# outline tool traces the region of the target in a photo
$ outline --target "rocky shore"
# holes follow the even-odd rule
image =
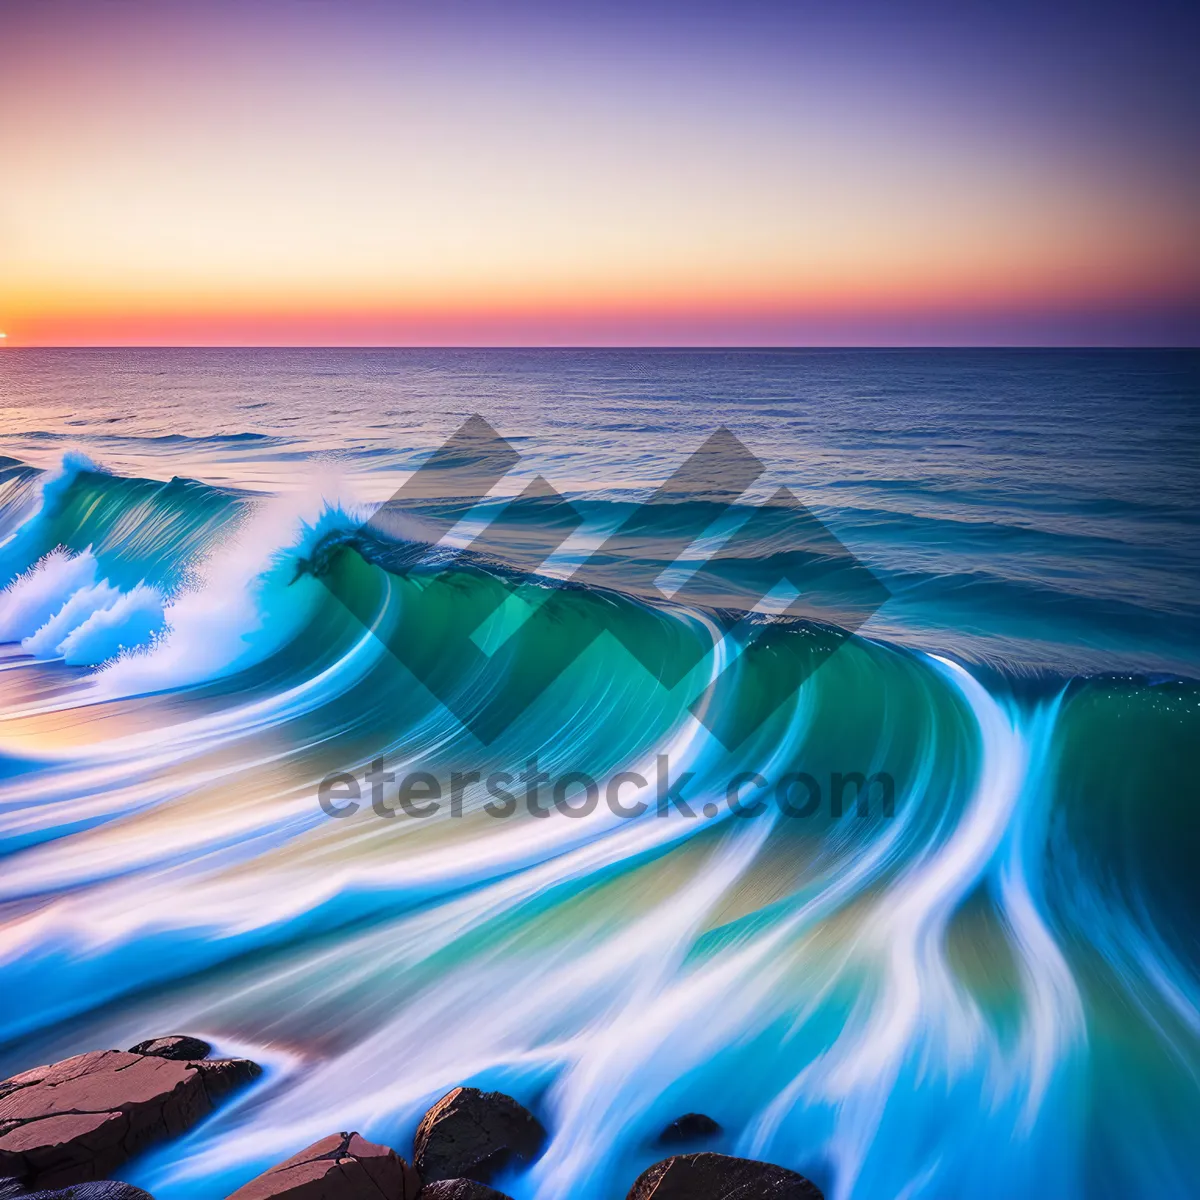
[[[97,1050],[0,1081],[0,1200],[153,1200],[145,1191],[106,1178],[153,1142],[181,1134],[209,1114],[226,1095],[261,1075],[260,1067],[246,1059],[209,1059],[210,1045],[194,1037],[175,1035],[146,1040],[126,1051]],[[500,1177],[525,1170],[543,1153],[548,1134],[537,1118],[509,1095],[459,1086],[429,1108],[416,1130],[410,1163],[394,1149],[368,1141],[356,1132],[333,1132],[238,1188],[227,1200],[510,1200],[492,1186]],[[823,1200],[821,1191],[807,1178],[778,1166],[710,1152],[676,1153],[650,1166],[634,1182],[625,1200]],[[720,1133],[720,1127],[705,1114],[687,1113],[666,1126],[656,1143],[664,1148],[694,1146]]]

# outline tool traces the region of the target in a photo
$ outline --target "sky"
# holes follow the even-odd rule
[[[1200,96],[1193,75],[1200,15],[1172,1],[1076,4],[674,2],[274,0],[192,3],[176,0],[0,1],[0,325],[8,344],[623,345],[1197,345],[1200,320]]]

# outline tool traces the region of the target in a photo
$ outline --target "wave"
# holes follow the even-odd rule
[[[267,1089],[137,1164],[133,1178],[164,1200],[220,1195],[334,1125],[401,1146],[430,1100],[460,1082],[502,1088],[540,1110],[553,1137],[535,1170],[504,1185],[519,1200],[612,1195],[654,1159],[654,1133],[684,1110],[708,1111],[725,1129],[720,1147],[803,1169],[834,1197],[1133,1193],[1184,1197],[1200,1158],[1170,1114],[1196,1110],[1200,1064],[1191,749],[1200,739],[1200,685],[1186,678],[1030,673],[1002,657],[988,670],[892,640],[764,614],[732,627],[697,587],[668,604],[640,585],[667,557],[643,543],[639,570],[582,588],[554,576],[589,551],[571,542],[544,571],[517,521],[500,537],[435,546],[440,513],[411,510],[380,532],[369,509],[318,493],[261,500],[191,482],[120,479],[76,458],[50,478],[21,474],[1,554],[0,641],[10,642],[0,675],[0,976],[0,1066],[182,1027],[290,1064]],[[553,782],[497,820],[485,780],[503,772],[517,797],[530,762],[552,782],[575,777],[556,807]],[[444,803],[427,819],[396,815],[399,780],[420,771],[440,785]],[[645,781],[646,809],[627,818],[582,798],[619,777]],[[354,775],[359,808],[334,820],[317,803],[323,779]],[[732,781],[763,808],[744,820],[730,802]],[[804,681],[773,708],[762,699],[791,676]],[[377,805],[368,771],[394,774]],[[739,576],[753,595],[760,545]],[[820,795],[803,818],[783,801]],[[736,717],[750,733],[721,740]]]

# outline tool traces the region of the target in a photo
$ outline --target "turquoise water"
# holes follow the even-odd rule
[[[1163,352],[6,351],[0,361],[0,926],[0,1073],[86,1049],[183,1029],[265,1063],[265,1081],[190,1135],[130,1165],[126,1175],[164,1200],[221,1196],[276,1160],[335,1129],[353,1128],[404,1150],[428,1102],[464,1081],[509,1091],[538,1111],[552,1136],[545,1157],[504,1187],[519,1200],[620,1196],[656,1152],[653,1134],[682,1111],[705,1111],[724,1127],[715,1147],[800,1168],[834,1197],[1190,1196],[1200,1175],[1200,961],[1195,746],[1200,744],[1199,355]],[[886,586],[891,598],[847,641],[832,627],[778,619],[755,626],[769,650],[746,655],[744,626],[724,641],[704,604],[652,603],[620,585],[561,592],[553,623],[494,609],[508,551],[519,562],[530,530],[510,527],[494,558],[464,561],[438,583],[396,565],[442,514],[437,503],[413,506],[387,552],[368,552],[353,532],[471,413],[483,414],[520,456],[492,498],[449,535],[462,545],[540,473],[583,519],[544,570],[565,577],[720,424],[730,428],[766,467],[741,504],[749,512],[788,486]],[[494,818],[482,779],[537,763],[548,775],[654,775],[663,754],[695,813],[529,812]],[[479,773],[431,819],[357,812],[332,820],[317,802],[322,779],[381,759],[395,772]],[[408,669],[440,669],[443,695],[501,707],[541,671],[554,641],[601,622],[608,631],[483,744]],[[730,813],[727,781],[748,772],[774,783],[800,771],[821,784],[822,800],[808,816]],[[836,774],[888,777],[895,785],[891,816],[876,794],[833,815]],[[776,674],[821,663],[779,709],[760,711]],[[715,532],[676,561],[639,551],[682,581],[719,543]],[[731,747],[709,731],[750,714],[756,732]],[[451,653],[475,629],[487,657]]]

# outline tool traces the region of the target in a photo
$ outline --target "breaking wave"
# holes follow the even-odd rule
[[[0,767],[1,1045],[130,1044],[147,1029],[189,1028],[269,1063],[268,1083],[185,1138],[139,1161],[132,1178],[166,1200],[218,1195],[335,1126],[401,1145],[430,1100],[455,1083],[500,1087],[540,1110],[553,1137],[533,1172],[502,1185],[519,1200],[610,1196],[654,1158],[653,1133],[682,1112],[702,1109],[722,1125],[721,1148],[802,1169],[835,1198],[1143,1194],[1184,1197],[1200,1171],[1200,1154],[1176,1114],[1195,1110],[1200,1072],[1200,963],[1192,754],[1200,739],[1200,686],[1188,678],[1026,670],[1019,661],[974,662],[890,637],[854,637],[802,622],[769,622],[770,654],[744,654],[744,629],[722,640],[714,612],[659,604],[617,586],[565,592],[551,631],[495,602],[514,575],[496,556],[431,557],[421,513],[390,541],[363,534],[367,510],[316,495],[261,499],[184,480],[125,480],[72,457],[51,477],[12,467],[0,495]],[[648,810],[625,820],[606,807],[489,816],[480,779],[536,760],[548,777],[639,775],[652,791]],[[382,758],[390,770],[477,776],[458,790],[458,810],[415,821],[373,811],[367,792],[353,816],[331,820],[316,801],[321,780]],[[549,637],[600,622],[607,631],[482,743],[446,707],[503,702],[541,669]],[[775,672],[814,660],[823,664],[742,743],[723,745],[713,716],[752,710]],[[801,820],[775,801],[800,774],[818,784],[821,801]],[[836,777],[893,780],[888,806],[868,790],[835,804]],[[770,798],[755,819],[741,819],[727,802],[732,778]],[[664,760],[687,794],[661,814],[653,784]],[[548,580],[523,575],[523,602],[535,609]],[[454,657],[465,630],[489,653]],[[443,663],[437,700],[417,675]]]

